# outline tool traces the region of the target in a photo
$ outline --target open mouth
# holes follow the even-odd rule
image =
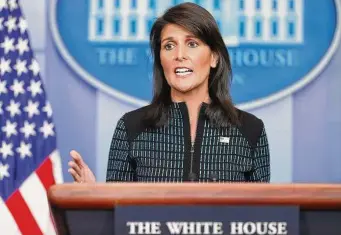
[[[179,67],[175,68],[175,74],[178,76],[185,76],[189,75],[193,73],[193,70],[190,69],[186,67]]]

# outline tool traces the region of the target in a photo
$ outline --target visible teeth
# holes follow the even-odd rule
[[[175,71],[175,73],[179,76],[185,76],[191,74],[193,71],[191,69],[185,68],[177,68]]]
[[[178,73],[192,72],[191,71],[191,70],[186,68],[177,68],[175,72]]]
[[[187,72],[176,72],[177,75],[181,76],[185,76],[192,73],[193,72],[189,71]]]

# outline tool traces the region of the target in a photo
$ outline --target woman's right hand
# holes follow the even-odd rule
[[[68,164],[70,168],[69,167],[68,171],[72,176],[75,182],[80,183],[95,183],[96,179],[93,173],[88,166],[83,160],[83,159],[79,153],[73,150],[69,153],[72,158],[72,159]]]

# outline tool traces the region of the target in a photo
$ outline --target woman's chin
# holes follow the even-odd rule
[[[172,88],[181,93],[186,93],[192,90],[193,90],[194,86],[193,85],[189,85],[185,86],[184,85],[180,86],[176,86],[172,87]]]

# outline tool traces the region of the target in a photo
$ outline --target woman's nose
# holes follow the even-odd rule
[[[184,48],[180,46],[177,48],[175,59],[175,60],[180,61],[182,61],[187,59],[187,57],[186,53],[185,48]]]

